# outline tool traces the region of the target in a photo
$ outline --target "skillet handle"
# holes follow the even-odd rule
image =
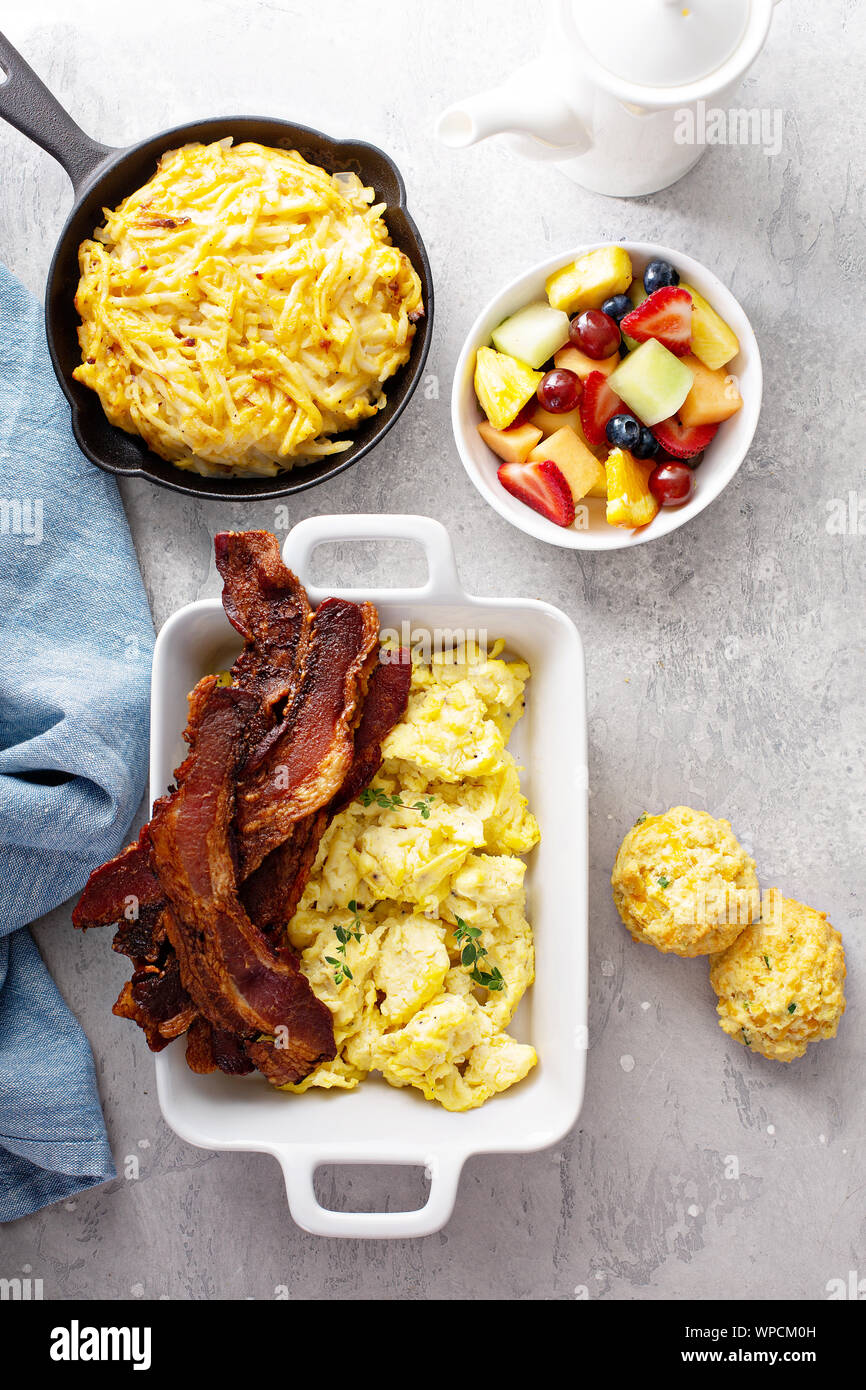
[[[5,36],[0,32],[0,80],[0,109],[0,116],[55,158],[69,175],[76,193],[92,174],[114,150],[95,141],[82,131]]]

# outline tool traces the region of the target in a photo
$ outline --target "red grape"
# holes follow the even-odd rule
[[[564,368],[557,368],[546,373],[537,387],[537,397],[542,407],[552,413],[566,413],[572,410],[578,405],[582,392],[582,384],[576,373]]]
[[[677,505],[690,497],[694,487],[694,476],[692,470],[683,463],[665,461],[653,469],[649,479],[649,489],[661,506]]]
[[[609,315],[598,309],[591,309],[585,311],[571,321],[569,333],[570,342],[588,357],[594,360],[600,360],[608,357],[618,350],[621,338],[619,326]]]

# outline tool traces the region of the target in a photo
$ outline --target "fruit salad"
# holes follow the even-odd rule
[[[497,479],[509,493],[562,528],[577,525],[578,508],[594,497],[604,501],[607,523],[632,529],[649,525],[662,507],[680,506],[693,495],[703,454],[722,424],[743,407],[737,381],[726,369],[740,349],[736,334],[701,294],[681,281],[675,265],[653,259],[637,279],[627,250],[614,244],[593,250],[551,274],[546,283],[547,301],[527,305],[500,324],[477,353],[474,382],[477,399],[486,418],[477,429],[500,462]]]

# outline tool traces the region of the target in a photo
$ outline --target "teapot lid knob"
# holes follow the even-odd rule
[[[596,63],[620,80],[646,87],[679,87],[704,80],[731,59],[746,36],[753,9],[752,0],[603,0],[567,0],[566,7],[577,37]]]

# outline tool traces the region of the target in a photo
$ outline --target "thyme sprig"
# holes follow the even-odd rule
[[[354,899],[348,903],[349,910],[354,914],[351,923],[347,925],[336,925],[335,932],[338,943],[336,949],[338,958],[333,956],[325,956],[325,961],[334,967],[334,981],[338,987],[342,985],[345,979],[353,980],[353,975],[346,959],[346,948],[350,939],[360,942],[362,934],[362,925],[359,913],[361,909],[359,904]]]
[[[429,819],[433,797],[428,796],[413,803],[404,802],[398,793],[389,793],[382,787],[371,786],[364,789],[360,796],[361,803],[366,807],[375,804],[386,810],[394,809],[400,807],[418,810],[424,820]]]
[[[456,917],[455,940],[461,948],[461,963],[467,967],[471,966],[470,977],[475,983],[495,992],[500,991],[504,988],[505,981],[498,967],[493,966],[488,970],[483,970],[481,966],[488,954],[486,948],[481,942],[481,928],[468,926],[460,916]]]

